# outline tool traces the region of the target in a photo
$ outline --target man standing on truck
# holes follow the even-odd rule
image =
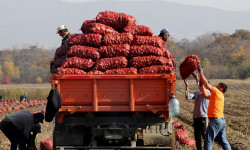
[[[185,86],[186,84],[185,98],[188,100],[194,99],[195,103],[193,116],[194,124],[193,122],[195,138],[197,150],[202,150],[201,137],[202,137],[204,141],[205,137],[205,136],[208,124],[207,110],[209,102],[209,99],[204,98],[201,91],[201,86],[203,86],[199,80],[197,73],[193,72],[192,74],[196,81],[200,90],[199,92],[195,92],[192,94],[190,94],[188,88],[188,84],[187,80],[184,80]],[[205,89],[208,94],[210,94],[210,91],[206,89]]]
[[[37,113],[33,114],[31,112],[24,110],[15,113],[11,115],[7,116],[2,120],[0,124],[0,128],[2,131],[10,141],[11,143],[11,150],[15,150],[17,149],[17,145],[19,145],[19,150],[25,150],[26,148],[27,140],[29,139],[29,135],[33,126],[33,124],[38,124],[39,122],[43,123],[44,117],[45,116],[41,113]]]
[[[207,93],[203,86],[201,89],[204,97],[210,100],[208,108],[208,117],[210,120],[210,122],[207,128],[207,130],[204,145],[204,149],[207,150],[212,150],[214,141],[215,137],[224,150],[231,150],[231,146],[226,138],[226,132],[225,130],[226,126],[226,122],[224,118],[224,111],[223,113],[224,105],[224,93],[225,93],[227,89],[227,85],[224,83],[220,83],[215,87],[211,86],[208,82],[203,73],[203,69],[199,66],[198,67],[198,71],[200,75],[201,80],[207,90],[208,89],[211,93],[212,94]]]
[[[61,25],[57,28],[57,32],[55,33],[59,34],[60,37],[61,35],[62,39],[63,37],[61,45],[65,45],[65,42],[68,37],[69,37],[70,33],[69,34],[67,27],[65,25]]]
[[[160,34],[158,36],[162,38],[163,41],[167,42],[167,41],[170,36],[170,32],[166,29],[162,29],[160,32]]]

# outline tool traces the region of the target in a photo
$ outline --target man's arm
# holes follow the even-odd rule
[[[194,94],[190,94],[188,88],[188,84],[187,80],[184,80],[185,86],[186,86],[185,91],[185,99],[189,100],[194,99]]]
[[[207,90],[212,91],[212,87],[208,82],[203,73],[203,71],[202,67],[198,67],[198,71],[202,82],[206,89],[209,89]]]
[[[207,99],[210,99],[211,97],[210,93],[209,93],[206,91],[204,86],[202,84],[200,87],[203,97]]]
[[[199,81],[198,74],[195,72],[192,73],[192,74],[194,78],[196,81],[197,84]]]
[[[29,138],[27,145],[27,149],[30,150],[37,150],[35,143],[35,141],[37,133],[35,132],[34,131],[32,135],[31,132]]]
[[[195,72],[192,73],[192,74],[194,78],[195,79],[198,86],[200,89],[199,82],[199,78],[197,73]]]

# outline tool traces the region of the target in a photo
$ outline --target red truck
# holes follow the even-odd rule
[[[54,149],[175,149],[175,132],[171,122],[171,118],[169,115],[169,100],[175,95],[176,79],[176,74],[173,72],[169,74],[147,74],[125,75],[63,75],[55,74],[50,77],[52,88],[58,90],[62,96],[62,105],[57,114],[53,137]]]

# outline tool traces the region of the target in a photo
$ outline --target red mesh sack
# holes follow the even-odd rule
[[[129,65],[132,67],[138,68],[142,68],[154,65],[164,65],[168,63],[170,61],[167,58],[158,56],[143,56],[141,57],[134,57],[129,60]]]
[[[96,20],[88,20],[84,21],[81,27],[82,34],[83,33],[87,33],[85,29],[89,30],[90,27],[92,23],[96,23]]]
[[[78,36],[79,35],[81,34],[75,33],[71,34],[69,36],[65,41],[65,45],[67,46],[71,46],[69,44],[69,41],[71,41],[71,39]]]
[[[90,33],[101,34],[114,33],[118,33],[118,31],[117,31],[111,27],[101,23],[91,23],[87,24],[88,25],[81,27],[85,29],[80,29],[85,32],[82,33]]]
[[[196,141],[194,139],[190,139],[190,137],[187,142],[187,145],[190,147],[195,148],[196,146]]]
[[[152,46],[146,45],[143,45],[139,46],[132,46],[130,47],[130,51],[129,55],[130,57],[143,56],[148,56],[152,55],[157,56],[162,56],[163,54],[162,50],[160,48]]]
[[[40,150],[53,150],[53,141],[49,140],[41,140],[40,143]]]
[[[145,36],[153,36],[153,32],[152,31],[149,27],[142,25],[136,25],[136,27],[134,35]]]
[[[128,25],[121,30],[121,32],[130,33],[134,34],[136,27],[136,18],[130,15],[127,15],[127,17],[129,21]]]
[[[132,67],[130,68],[120,68],[116,69],[108,70],[105,71],[105,74],[137,74],[137,69]]]
[[[164,57],[168,58],[172,58],[173,57],[171,53],[169,53],[171,52],[164,48],[160,49],[162,50],[163,54]]]
[[[70,57],[72,58],[67,58],[63,65],[62,66],[62,67],[67,68],[76,68],[84,70],[86,70],[92,67],[94,63],[91,59],[88,59],[76,57]]]
[[[106,58],[113,57],[124,56],[124,57],[128,56],[130,49],[130,45],[126,44],[122,44],[118,45],[113,45],[107,46],[103,46],[99,48],[99,52],[101,55],[101,56]]]
[[[66,40],[66,44],[69,45],[81,45],[95,47],[100,47],[102,42],[102,35],[100,34],[94,34],[88,33],[90,34],[82,34],[76,35],[68,40]]]
[[[200,60],[198,56],[194,55],[189,55],[189,56],[185,58],[185,60],[181,63],[179,68],[180,72],[180,74],[183,80],[187,79],[197,68],[198,65],[200,65]]]
[[[103,42],[104,44],[110,46],[108,45],[119,44],[130,44],[133,40],[133,35],[130,33],[112,33],[108,34],[105,34],[103,38]]]
[[[184,131],[180,129],[176,129],[176,137],[178,141],[182,144],[186,144],[187,143],[186,140],[189,139],[188,134]]]
[[[119,13],[111,11],[104,11],[106,12],[101,12],[97,15],[96,20],[97,22],[102,23],[106,25],[110,26],[117,30],[120,30],[128,26],[130,26],[130,27],[134,25],[136,25],[136,18],[132,16],[128,15],[127,15],[124,13]]]
[[[130,33],[134,35],[136,27],[136,25],[131,25],[129,26],[128,26],[122,29],[121,32],[124,33]]]
[[[165,48],[165,43],[160,37],[156,36],[134,36],[134,39],[132,43],[133,46],[148,45],[154,46],[156,47]]]
[[[62,57],[58,57],[54,58],[54,67],[57,68],[63,65],[66,59],[65,56],[60,56]]]
[[[57,68],[56,73],[57,74],[86,74],[86,72],[82,70],[75,68],[67,68],[59,67],[61,68]]]
[[[125,68],[127,65],[127,59],[124,57],[115,57],[111,58],[104,58],[97,61],[95,68],[95,70],[105,71],[107,70],[119,68]]]
[[[138,73],[144,74],[145,73],[171,73],[173,71],[173,67],[170,67],[166,65],[154,65],[156,66],[152,66],[139,69]]]
[[[100,53],[98,52],[98,48],[91,47],[78,45],[75,45],[71,47],[70,48],[67,53],[68,58],[69,57],[73,57],[76,56],[82,58],[88,58],[93,60],[94,61],[100,58]]]
[[[180,129],[183,131],[186,131],[186,129],[184,125],[182,124],[177,128]]]
[[[88,74],[92,75],[97,74],[104,74],[104,72],[96,70],[88,72]]]
[[[55,58],[63,56],[66,56],[66,52],[67,53],[69,49],[66,45],[64,45],[60,46],[60,47],[56,49],[56,51],[54,55],[54,59]]]
[[[19,110],[19,107],[12,107],[12,110]]]

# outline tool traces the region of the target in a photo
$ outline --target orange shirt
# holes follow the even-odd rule
[[[211,92],[211,96],[208,108],[208,117],[223,118],[224,118],[224,112],[223,114],[224,106],[224,94],[215,87],[213,87]]]

